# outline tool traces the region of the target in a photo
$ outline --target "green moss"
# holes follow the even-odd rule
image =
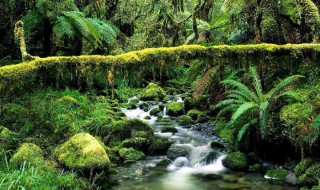
[[[126,76],[130,85],[141,85],[142,81],[137,79],[147,73],[161,77],[173,72],[175,67],[181,64],[181,60],[200,59],[211,59],[214,65],[233,61],[234,65],[241,64],[248,64],[255,60],[255,64],[262,64],[271,65],[278,60],[291,62],[293,58],[297,66],[302,65],[306,63],[314,65],[319,62],[320,48],[319,44],[276,45],[272,44],[257,44],[259,45],[215,46],[205,47],[197,45],[184,46],[169,48],[159,48],[147,49],[116,56],[101,56],[97,55],[91,56],[55,57],[41,58],[28,62],[20,64],[0,67],[0,95],[3,97],[15,91],[25,89],[31,85],[36,86],[44,83],[44,81],[57,86],[70,86],[75,83],[80,84],[85,84],[89,87],[99,81],[103,81],[104,85],[109,85],[108,75],[109,71],[115,71],[114,78],[122,78]],[[257,61],[255,57],[262,57]],[[238,57],[242,59],[235,59]]]
[[[166,107],[167,109],[167,111],[168,115],[173,116],[178,116],[183,114],[184,110],[184,106],[183,102],[169,102]]]
[[[279,168],[270,170],[266,173],[266,177],[269,178],[273,179],[274,180],[285,182],[286,180],[286,176],[288,175],[288,171],[282,168]]]
[[[190,116],[184,115],[182,116],[180,116],[178,120],[178,124],[181,126],[188,126],[195,123]]]
[[[298,177],[305,173],[308,168],[309,167],[310,167],[312,163],[312,159],[308,158],[305,159],[303,159],[298,165],[297,164],[294,170],[295,175]]]
[[[133,148],[123,148],[119,150],[119,154],[121,158],[122,158],[126,161],[128,162],[129,160],[129,162],[133,161],[137,161],[143,159],[145,156],[143,152],[136,150]]]
[[[160,101],[164,100],[165,97],[166,99],[166,94],[165,92],[161,87],[154,83],[150,83],[143,91],[141,95],[141,100],[154,101]]]
[[[158,108],[155,108],[151,110],[149,114],[152,116],[156,116],[157,114],[161,112],[162,111]]]
[[[123,147],[128,148],[132,148],[142,151],[146,151],[148,146],[150,142],[148,139],[140,137],[134,137],[136,138],[127,139],[123,141]]]
[[[159,137],[154,137],[148,149],[148,153],[152,155],[161,155],[166,154],[167,150],[169,149],[173,142],[173,141],[170,140],[165,138]]]
[[[86,169],[99,168],[103,168],[107,167],[110,163],[110,161],[104,147],[100,145],[100,144],[94,137],[87,133],[81,133],[72,137],[66,142],[59,146],[54,150],[54,156],[56,157],[60,164],[66,165],[68,167],[72,169]]]
[[[25,38],[24,28],[24,24],[20,19],[15,25],[14,33],[15,35],[16,40],[19,42],[21,54],[22,56],[22,61],[27,61],[34,60],[35,58],[27,53]]]
[[[40,164],[44,162],[43,152],[41,149],[41,148],[34,144],[30,143],[26,143],[22,144],[15,154],[14,154],[10,160],[10,164],[11,163],[15,165],[20,165],[24,163],[24,162],[29,163],[36,164]]]
[[[192,109],[194,110],[191,110],[187,112],[187,116],[189,116],[193,119],[191,120],[197,121],[200,115],[200,114],[204,113],[201,111],[196,109]]]
[[[226,158],[224,158],[222,162],[224,166],[230,169],[235,170],[247,170],[249,167],[249,162],[246,154],[245,154],[241,152],[231,152],[233,153],[229,153]]]
[[[167,132],[177,133],[179,131],[173,126],[166,126],[160,131],[164,133]]]
[[[320,163],[313,163],[305,172],[305,173],[298,177],[298,181],[297,181],[299,185],[304,185],[309,186],[318,185],[318,181],[320,180]]]
[[[287,125],[292,126],[292,125],[303,126],[307,123],[309,118],[312,114],[313,113],[312,106],[311,104],[305,103],[294,103],[296,104],[291,104],[283,108],[280,113],[280,119],[286,123]]]

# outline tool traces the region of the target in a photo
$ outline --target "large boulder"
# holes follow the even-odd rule
[[[127,139],[123,141],[123,147],[129,148],[133,148],[144,152],[147,150],[149,143],[150,143],[148,139],[141,137],[137,137],[133,138]]]
[[[79,133],[70,138],[68,141],[57,147],[54,151],[54,157],[56,157],[59,163],[64,165],[71,169],[93,169],[95,168],[102,169],[109,165],[110,161],[105,149],[99,142],[96,138],[87,133]]]
[[[170,102],[169,104],[168,102],[166,109],[167,107],[167,111],[168,115],[173,116],[178,116],[183,114],[184,112],[184,106],[183,102]]]
[[[40,147],[32,143],[25,143],[20,146],[20,147],[10,160],[10,164],[11,163],[15,165],[20,165],[24,163],[24,162],[34,164],[44,163],[43,151],[42,151]]]
[[[233,152],[229,154],[222,160],[222,164],[226,167],[230,169],[239,171],[243,170],[247,170],[249,167],[249,162],[246,154],[245,154],[241,152]]]
[[[161,87],[156,84],[152,83],[150,83],[143,91],[141,95],[141,100],[150,101],[163,101],[167,96],[165,92]]]
[[[194,124],[194,122],[191,117],[186,115],[181,115],[183,116],[180,116],[178,120],[178,124],[181,126],[189,126],[193,124]]]

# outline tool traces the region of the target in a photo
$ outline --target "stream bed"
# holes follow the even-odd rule
[[[140,119],[148,123],[154,127],[155,131],[155,136],[165,137],[170,139],[174,142],[169,150],[168,155],[156,156],[148,156],[144,159],[132,164],[117,167],[117,173],[113,174],[109,176],[108,186],[114,190],[207,190],[244,190],[248,189],[267,190],[297,190],[297,187],[285,186],[270,183],[262,174],[253,172],[237,172],[229,170],[222,165],[222,160],[227,154],[226,150],[220,150],[211,148],[210,143],[214,141],[222,143],[228,146],[223,140],[207,132],[206,128],[212,129],[214,125],[206,123],[189,128],[185,128],[178,125],[177,118],[167,116],[165,107],[162,118],[166,118],[164,123],[163,119],[158,122],[157,117],[148,115],[151,109],[158,107],[158,104],[154,102],[149,102],[150,107],[148,111],[138,108],[129,110],[122,108],[128,119]],[[163,133],[161,132],[165,126],[174,126],[179,131],[176,133],[167,132]],[[181,155],[171,160],[167,160],[170,155],[169,151],[174,155],[176,150]],[[179,96],[172,98],[172,101],[182,101],[182,99]],[[147,119],[143,119],[147,116],[151,117]],[[132,101],[135,97],[128,100]],[[164,159],[168,162],[163,163]],[[141,100],[138,104],[142,104]]]

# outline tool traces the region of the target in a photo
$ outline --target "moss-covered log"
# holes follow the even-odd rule
[[[257,65],[265,72],[272,72],[276,74],[282,73],[291,74],[293,68],[306,67],[316,65],[320,65],[320,44],[280,45],[264,44],[258,45],[218,46],[207,47],[196,45],[184,46],[168,48],[155,48],[132,52],[116,56],[100,56],[96,55],[92,56],[56,57],[42,58],[38,58],[35,60],[15,65],[0,67],[0,93],[2,97],[22,89],[26,90],[31,89],[42,84],[62,86],[76,85],[81,88],[96,85],[101,85],[102,87],[113,86],[116,79],[127,80],[129,85],[138,85],[145,74],[148,73],[159,79],[164,76],[169,77],[173,72],[175,68],[185,60],[197,59],[206,60],[205,64],[210,66],[219,65],[230,65],[236,68],[245,67],[251,64]]]

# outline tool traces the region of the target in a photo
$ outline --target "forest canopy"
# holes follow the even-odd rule
[[[320,2],[315,0],[214,0],[139,0],[133,1],[125,0],[10,0],[0,1],[0,57],[8,59],[19,59],[19,48],[14,38],[14,27],[16,22],[20,20],[24,21],[24,27],[28,52],[32,55],[44,57],[58,55],[103,54],[115,54],[152,47],[165,47],[196,43],[209,45],[222,44],[245,44],[268,43],[282,44],[291,43],[315,43],[319,41],[319,25],[320,21],[319,10]]]

